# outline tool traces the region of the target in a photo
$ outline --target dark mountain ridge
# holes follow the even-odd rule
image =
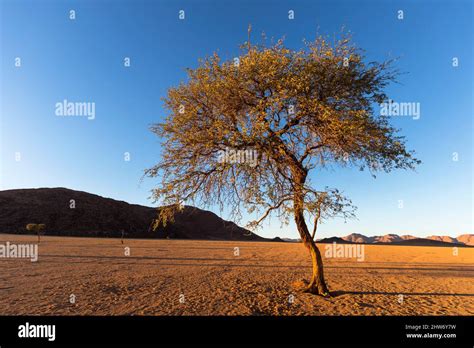
[[[26,225],[30,223],[41,223],[47,225],[44,234],[49,235],[103,237],[117,237],[142,238],[204,239],[209,240],[245,240],[262,241],[267,240],[229,221],[223,220],[214,213],[190,206],[185,206],[181,212],[176,214],[174,223],[169,224],[165,227],[161,226],[156,230],[152,230],[153,221],[157,216],[159,208],[155,208],[138,205],[103,197],[90,193],[63,188],[40,188],[36,189],[20,189],[0,191],[0,233],[27,234]]]

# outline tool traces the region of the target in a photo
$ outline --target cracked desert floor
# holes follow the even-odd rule
[[[360,262],[355,259],[324,258],[326,278],[333,297],[327,299],[295,291],[292,284],[308,277],[311,271],[309,254],[300,243],[196,241],[172,240],[125,240],[123,246],[119,239],[103,239],[60,237],[43,237],[39,246],[39,260],[33,263],[28,259],[0,258],[0,315],[7,315],[274,315],[474,315],[474,248],[459,248],[457,254],[449,247],[365,246],[365,260]],[[36,237],[2,234],[0,243],[36,243]],[[125,247],[130,248],[130,256],[125,255]],[[71,303],[71,295],[75,295],[75,303]],[[325,245],[320,245],[324,255]]]

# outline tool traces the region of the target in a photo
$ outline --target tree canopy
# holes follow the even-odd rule
[[[282,39],[272,46],[245,44],[241,46],[242,55],[233,60],[223,62],[217,53],[201,61],[197,69],[187,69],[188,80],[169,90],[164,102],[170,113],[164,122],[152,126],[152,130],[163,140],[162,161],[145,173],[150,176],[159,176],[161,181],[153,196],[171,208],[162,211],[161,222],[171,218],[170,211],[189,201],[206,206],[218,204],[222,207],[230,207],[234,216],[239,217],[242,207],[251,212],[264,209],[262,218],[277,210],[280,217],[287,219],[292,212],[294,186],[297,176],[305,176],[313,168],[332,165],[355,166],[361,169],[368,168],[372,173],[399,168],[412,168],[419,162],[405,149],[404,140],[389,123],[387,116],[376,115],[373,107],[387,100],[384,89],[389,82],[394,81],[397,74],[391,66],[392,61],[365,63],[363,52],[352,45],[350,37],[345,35],[332,46],[323,36],[306,43],[304,48],[296,51],[286,48]],[[314,215],[322,208],[320,215],[327,217],[344,213],[350,202],[336,189],[317,190],[306,180],[301,185],[305,211]],[[254,149],[258,155],[257,165],[253,167],[245,163],[228,163],[217,160],[219,152],[230,148],[237,150]],[[255,226],[262,222],[261,217],[250,225]]]

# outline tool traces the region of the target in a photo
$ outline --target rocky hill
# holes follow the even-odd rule
[[[46,225],[44,235],[119,237],[123,234],[127,238],[166,238],[189,239],[224,240],[243,240],[264,241],[265,239],[239,226],[232,222],[223,220],[214,213],[189,206],[175,216],[175,223],[160,228],[154,231],[150,228],[157,215],[157,208],[142,206],[99,196],[94,194],[62,188],[41,188],[37,189],[21,189],[0,191],[0,233],[28,233],[25,226],[30,223],[42,223]]]

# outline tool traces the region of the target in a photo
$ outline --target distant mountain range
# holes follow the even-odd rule
[[[103,197],[85,192],[72,190],[64,188],[40,188],[38,189],[21,189],[0,191],[0,233],[27,234],[26,225],[30,223],[45,224],[46,228],[43,234],[50,235],[96,237],[119,237],[123,234],[125,238],[159,238],[182,239],[229,240],[267,241],[268,240],[240,227],[231,221],[223,220],[214,213],[186,205],[181,213],[176,214],[174,223],[153,231],[151,226],[158,213],[159,208],[155,208],[138,205]]]
[[[335,243],[333,242],[344,244],[368,244],[391,245],[431,246],[474,246],[474,235],[470,234],[464,234],[454,238],[447,236],[431,236],[424,238],[417,237],[410,235],[404,235],[400,236],[396,234],[389,234],[381,236],[374,236],[370,237],[360,234],[354,233],[344,237],[330,237],[317,240],[318,243]],[[294,242],[299,240],[290,240]]]
[[[374,236],[370,237],[360,234],[354,233],[343,237],[330,237],[316,240],[319,243],[332,243],[334,242],[344,244],[392,244],[396,245],[445,246],[453,246],[457,245],[464,246],[474,246],[474,234],[464,234],[455,238],[447,236],[431,236],[424,238],[417,237],[410,235],[405,235],[389,234],[381,236]],[[300,239],[282,238],[283,241],[288,242],[300,242]]]
[[[341,238],[346,241],[355,243],[376,244],[401,244],[412,245],[419,244],[424,242],[430,244],[428,241],[438,242],[444,244],[449,244],[474,245],[474,235],[470,234],[464,234],[459,236],[455,238],[447,236],[429,236],[425,238],[421,238],[410,235],[405,235],[389,234],[381,236],[376,236],[368,237],[364,235],[354,233],[347,236]]]

